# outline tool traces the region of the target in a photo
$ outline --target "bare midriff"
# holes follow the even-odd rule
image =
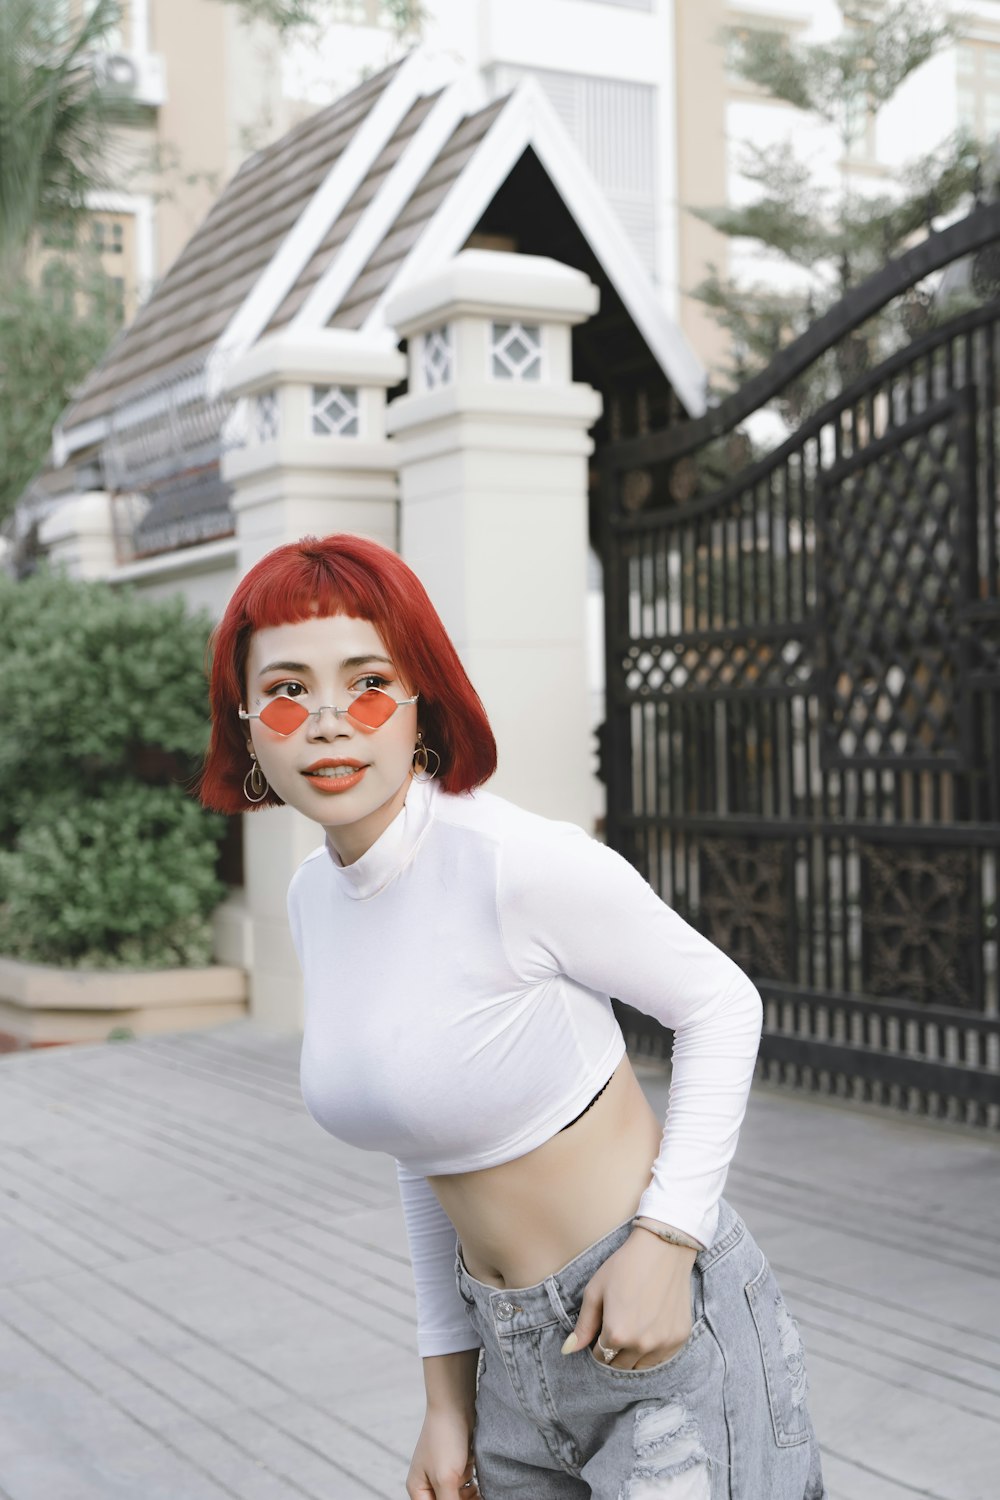
[[[660,1147],[662,1123],[654,1114],[626,1056],[601,1096],[577,1121],[530,1152],[507,1163],[477,1171],[429,1177],[430,1182],[457,1232],[466,1269],[476,1280],[499,1287],[526,1287],[538,1284],[636,1212]]]

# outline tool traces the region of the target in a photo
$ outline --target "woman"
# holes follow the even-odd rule
[[[350,535],[280,546],[241,580],[215,636],[211,686],[213,729],[200,792],[206,805],[230,813],[287,802],[325,830],[325,842],[296,872],[289,891],[290,924],[306,982],[301,1082],[309,1112],[337,1137],[396,1156],[416,1287],[427,1409],[406,1485],[411,1500],[626,1500],[817,1500],[823,1493],[799,1337],[763,1256],[721,1193],[743,1115],[759,1038],[760,999],[740,969],[669,909],[626,862],[573,826],[551,822],[477,789],[496,768],[495,743],[482,707],[421,584],[395,553]],[[650,1013],[676,1032],[670,1106],[662,1132],[632,1072],[608,994]],[[546,724],[522,726],[545,755]]]

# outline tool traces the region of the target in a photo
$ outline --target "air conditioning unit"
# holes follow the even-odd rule
[[[109,51],[93,55],[93,68],[96,77],[104,88],[144,105],[155,107],[165,104],[167,96],[165,61],[161,54],[145,52]]]

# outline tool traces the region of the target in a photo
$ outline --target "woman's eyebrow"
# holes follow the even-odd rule
[[[366,654],[344,659],[340,664],[341,670],[352,670],[371,662],[377,662],[392,666],[391,658],[376,654]],[[260,670],[258,675],[263,676],[276,670],[304,673],[311,670],[307,664],[293,661],[277,661],[268,664]]]
[[[344,659],[340,664],[342,669],[352,670],[371,662],[377,662],[392,666],[391,658],[377,654],[368,654]]]
[[[263,676],[270,672],[278,670],[300,672],[305,672],[309,670],[306,664],[297,662],[287,661],[277,661],[268,664],[260,670],[258,676]]]

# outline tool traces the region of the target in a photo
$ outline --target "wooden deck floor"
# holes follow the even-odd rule
[[[391,1163],[336,1143],[307,1118],[297,1088],[298,1041],[241,1021],[206,1033],[0,1057],[0,1500],[399,1500],[423,1405],[410,1276]],[[1000,1484],[1000,1144],[955,1130],[878,1117],[846,1106],[756,1091],[726,1191],[774,1264],[807,1343],[813,1417],[823,1445],[830,1500],[997,1500]],[[658,1110],[666,1104],[663,1075],[646,1068],[642,1079]]]

